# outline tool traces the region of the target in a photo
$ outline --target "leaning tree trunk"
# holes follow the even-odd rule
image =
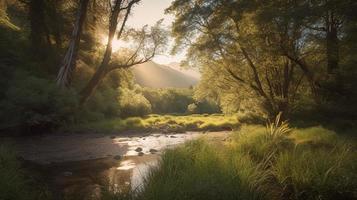
[[[63,60],[63,62],[58,74],[57,79],[57,84],[61,87],[67,87],[70,85],[72,73],[76,66],[76,61],[78,53],[81,35],[83,24],[85,20],[88,4],[89,0],[81,0],[80,3],[73,32],[72,33],[72,37],[67,51]]]
[[[109,25],[109,32],[107,44],[105,54],[104,54],[102,62],[89,82],[81,92],[81,96],[80,103],[82,105],[88,100],[107,73],[111,71],[108,67],[109,63],[111,59],[112,51],[112,42],[114,38],[117,28],[118,24],[118,20],[119,14],[121,10],[121,0],[117,0],[115,4],[114,8],[111,14]],[[128,14],[129,15],[131,7],[132,6],[134,1],[130,3],[127,9],[124,20],[122,23],[121,28],[122,29],[125,25]]]
[[[85,87],[81,92],[81,96],[80,103],[82,105],[86,102],[93,93],[102,80],[109,71],[108,72],[108,67],[107,67],[111,58],[112,49],[111,44],[109,48],[108,46],[101,64],[93,76]]]
[[[119,10],[118,8],[118,12],[113,12],[110,21],[109,33],[108,40],[105,53],[103,57],[103,59],[100,65],[91,79],[84,89],[81,92],[81,99],[79,103],[84,104],[93,93],[104,77],[108,71],[108,65],[111,59],[112,51],[112,43],[117,27],[117,23],[118,25],[117,19],[119,15]]]

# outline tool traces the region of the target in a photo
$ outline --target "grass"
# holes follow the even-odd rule
[[[165,153],[159,166],[150,173],[143,186],[143,190],[139,191],[138,199],[149,200],[159,199],[166,200],[171,199],[175,200],[188,199],[222,200],[239,199],[259,199],[264,195],[259,190],[263,187],[256,183],[257,180],[264,182],[268,175],[263,171],[259,169],[263,166],[256,165],[247,157],[242,155],[231,157],[223,152],[218,151],[203,140],[186,143],[186,146],[178,148],[174,150],[169,150]]]
[[[240,125],[239,121],[237,117],[233,115],[227,116],[219,114],[209,115],[189,115],[185,116],[167,115],[157,115],[153,114],[142,118],[138,117],[133,117],[125,119],[120,119],[120,118],[96,122],[94,123],[86,123],[65,128],[68,131],[76,131],[81,132],[88,131],[103,132],[107,133],[128,131],[141,132],[179,132],[177,133],[188,131],[215,131],[230,130],[234,129]]]
[[[33,181],[33,179],[29,178],[28,174],[23,170],[20,163],[16,158],[16,154],[7,146],[0,144],[0,200],[44,200],[51,199],[51,197],[47,190],[38,186],[33,186],[36,185]]]
[[[231,136],[231,140],[218,148],[217,144],[203,139],[187,143],[183,146],[165,152],[158,166],[152,170],[145,180],[142,188],[125,198],[117,196],[109,199],[171,200],[191,200],[270,199],[315,200],[357,199],[357,157],[355,156],[356,142],[347,141],[335,133],[320,126],[301,129],[291,129],[286,126],[281,126],[282,122],[267,127],[256,125],[243,126]]]
[[[20,29],[20,28],[12,23],[11,22],[4,12],[4,10],[3,12],[0,8],[0,27],[2,27],[10,30],[19,31]]]

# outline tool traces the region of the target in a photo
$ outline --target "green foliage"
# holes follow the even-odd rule
[[[141,88],[140,91],[151,104],[152,106],[152,113],[161,114],[179,113],[183,114],[186,113],[189,105],[193,104],[197,107],[193,113],[200,114],[206,113],[210,114],[215,113],[219,113],[220,111],[219,107],[215,102],[204,99],[200,101],[196,102],[193,96],[193,89],[170,88],[164,89],[159,89]]]
[[[109,118],[116,117],[120,116],[120,111],[121,109],[120,104],[117,99],[119,95],[119,91],[110,87],[103,87],[103,89],[95,93],[88,102],[84,105],[79,113],[78,122],[104,120],[105,118]]]
[[[20,71],[16,73],[12,82],[10,82],[10,87],[6,90],[4,99],[0,103],[1,110],[0,114],[2,119],[1,129],[15,129],[20,128],[21,131],[31,131],[35,130],[40,131],[44,131],[64,124],[74,120],[74,113],[78,110],[76,95],[72,90],[61,90],[56,87],[54,83],[45,79],[33,76],[28,73]]]
[[[89,130],[91,131],[111,133],[111,132],[132,131],[144,132],[151,131],[157,131],[167,133],[174,132],[197,131],[215,131],[230,130],[238,128],[240,124],[239,119],[235,116],[223,115],[219,114],[209,115],[200,115],[197,114],[193,115],[187,115],[183,116],[177,115],[150,115],[143,118],[135,117],[124,119],[119,119],[103,120],[96,122],[83,123],[63,128],[70,131],[85,131]]]
[[[166,113],[185,113],[188,105],[194,102],[193,98],[192,97],[192,91],[188,89],[173,89],[175,88],[167,89],[158,89],[142,88],[142,93],[145,97],[151,104],[153,113],[161,114]]]
[[[193,103],[191,105],[190,103],[187,107],[187,113],[192,114],[197,113],[197,105]]]
[[[34,182],[28,176],[22,168],[20,162],[16,158],[16,154],[7,146],[3,144],[0,144],[0,178],[1,176],[0,183],[0,199],[5,200],[47,200],[52,199],[47,190],[38,186],[34,186]]]
[[[152,112],[152,107],[150,103],[141,93],[137,93],[134,91],[127,89],[121,89],[119,103],[121,108],[122,108],[121,112],[121,116],[127,117],[132,116],[144,116]]]
[[[186,64],[201,68],[202,77],[194,95],[198,98],[212,98],[219,102],[224,113],[235,113],[239,111],[257,111],[273,116],[281,111],[287,114],[294,114],[295,110],[303,108],[299,101],[309,100],[314,102],[313,106],[324,108],[321,114],[327,118],[356,119],[356,85],[354,80],[356,76],[356,16],[352,10],[356,10],[356,3],[350,0],[342,1],[333,0],[323,1],[313,1],[301,0],[290,2],[272,0],[268,1],[249,1],[199,0],[195,1],[175,0],[166,11],[175,16],[172,28],[172,33],[175,38],[176,46],[172,51],[176,52],[184,48],[188,48]]]

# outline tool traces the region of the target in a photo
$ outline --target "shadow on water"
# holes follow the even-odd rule
[[[37,172],[45,181],[49,185],[49,189],[54,192],[55,199],[95,199],[100,195],[101,187],[112,187],[116,190],[124,191],[133,189],[139,187],[148,169],[156,163],[160,156],[158,155],[145,155],[143,156],[124,156],[121,160],[117,160],[112,157],[91,160],[44,164],[38,164],[27,161],[28,167],[31,171]]]

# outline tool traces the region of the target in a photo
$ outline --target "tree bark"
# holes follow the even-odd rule
[[[60,50],[62,46],[62,36],[61,32],[63,28],[62,24],[61,23],[61,14],[59,8],[60,10],[60,1],[53,1],[51,5],[51,12],[54,12],[51,14],[52,18],[51,20],[52,20],[54,24],[51,26],[52,28],[53,33],[56,46],[57,49]]]
[[[327,72],[330,74],[334,74],[338,68],[339,62],[339,51],[338,36],[336,24],[333,21],[333,20],[334,19],[330,19],[331,21],[329,21],[327,27],[326,40],[326,44],[327,64]]]
[[[30,38],[32,46],[32,51],[35,55],[37,59],[41,59],[44,58],[48,50],[50,44],[49,43],[48,31],[47,26],[45,22],[45,13],[44,15],[45,4],[44,0],[30,0],[29,4],[29,8],[30,32]]]
[[[7,10],[7,2],[4,0],[0,0],[0,15],[0,17],[2,13],[1,12],[3,12],[5,14]]]
[[[72,37],[67,51],[63,60],[63,62],[58,74],[57,79],[57,84],[61,87],[67,87],[70,85],[72,73],[76,66],[76,61],[78,53],[82,29],[86,14],[89,0],[81,0],[80,3],[76,20],[72,34]]]
[[[110,51],[107,46],[107,49],[102,62],[101,64],[93,76],[85,87],[81,92],[80,94],[81,94],[80,104],[83,105],[89,98],[94,92],[105,76],[109,71],[108,72],[107,67],[109,63],[111,55],[112,48],[110,46]]]
[[[102,62],[89,82],[81,92],[81,95],[80,104],[84,104],[93,93],[104,77],[108,71],[107,69],[109,63],[111,59],[112,51],[112,42],[116,32],[118,23],[118,19],[120,11],[121,0],[117,0],[115,4],[114,8],[111,14],[109,25],[109,32],[107,44],[105,54],[104,54]],[[122,26],[125,25],[125,21],[124,21]],[[128,9],[127,14],[130,12]]]

